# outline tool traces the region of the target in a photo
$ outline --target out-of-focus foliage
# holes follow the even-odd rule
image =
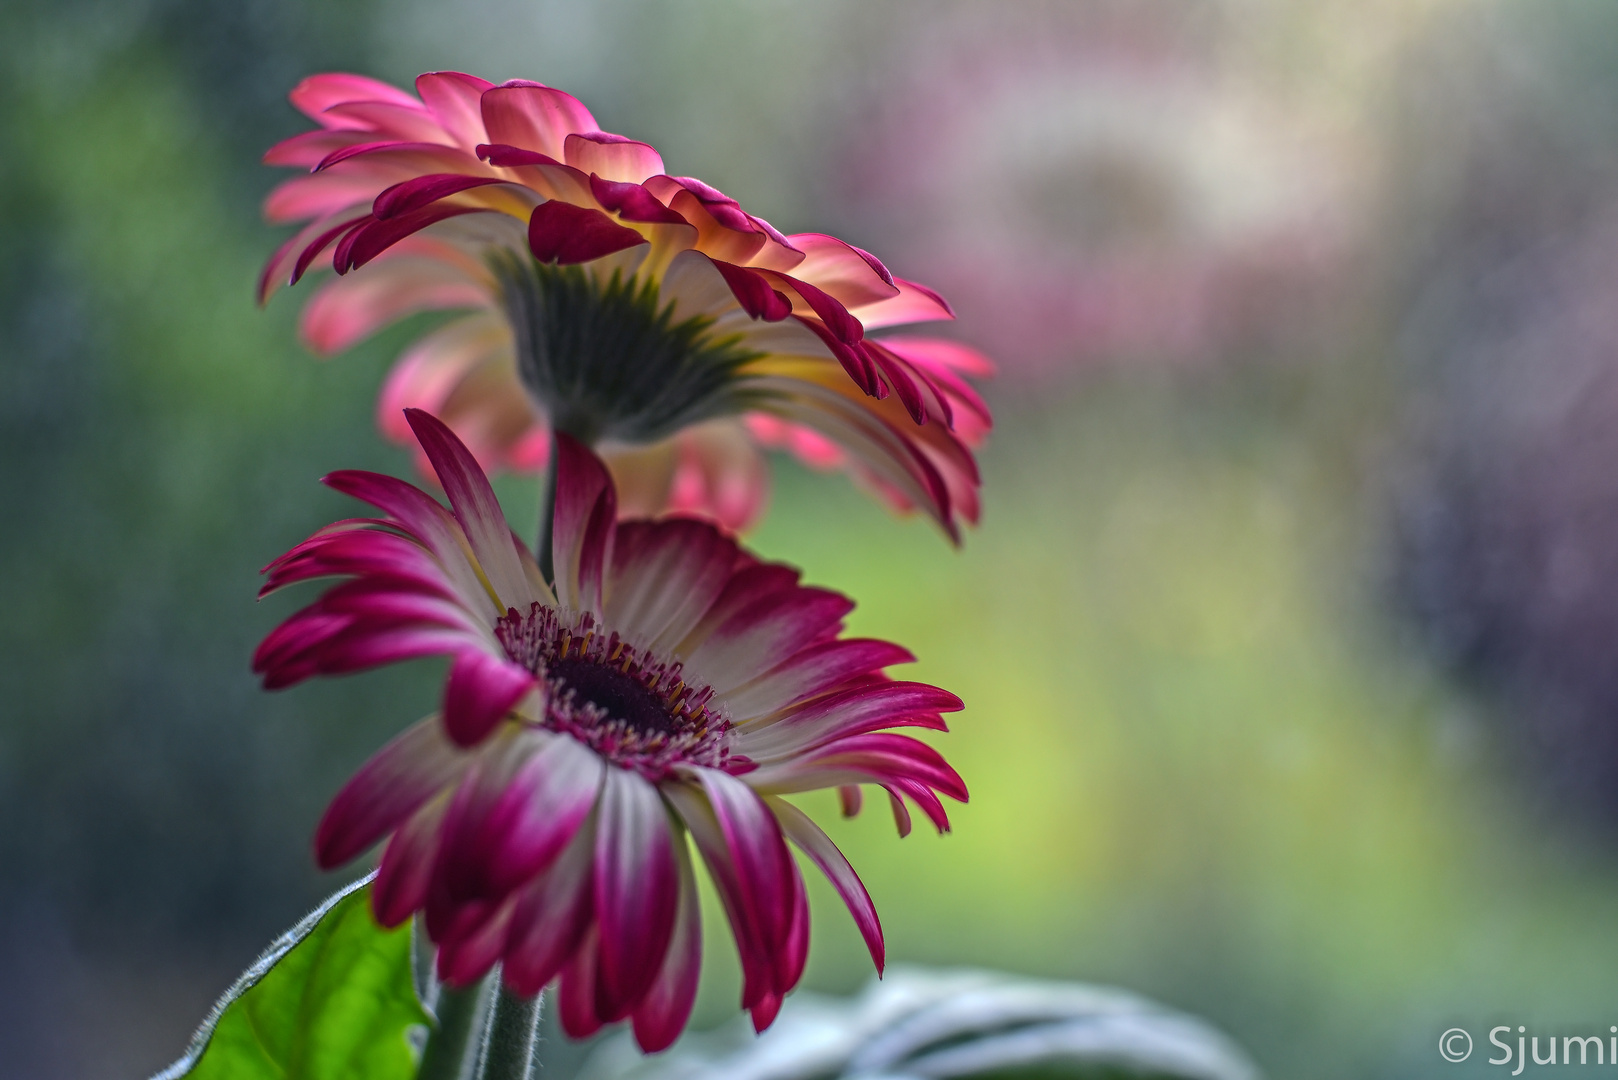
[[[687,1039],[679,1049],[665,1055],[642,1057],[625,1036],[605,1042],[586,1064],[580,1080],[833,1080],[840,1077],[885,1077],[901,1080],[993,1080],[1027,1075],[1058,1080],[1258,1080],[1258,1073],[1240,1049],[1203,1023],[1129,994],[1088,985],[1023,979],[995,972],[906,968],[889,971],[854,998],[833,999],[811,994],[794,995],[770,1030],[757,1036],[742,1017],[711,1034]]]
[[[295,295],[254,310],[252,280],[278,236],[257,222],[262,147],[304,125],[281,98],[307,72],[347,67],[401,82],[430,67],[539,78],[581,95],[608,128],[654,141],[676,172],[705,177],[788,230],[827,229],[877,251],[901,274],[934,281],[932,259],[959,258],[960,331],[1007,360],[986,467],[986,522],[956,554],[919,522],[893,522],[839,482],[786,469],[757,546],[860,600],[856,629],[905,642],[969,706],[945,740],[974,793],[950,837],[898,840],[877,806],[835,830],[881,907],[893,958],[1116,983],[1213,1019],[1277,1077],[1428,1076],[1444,1028],[1500,1022],[1595,1031],[1618,984],[1605,958],[1618,943],[1611,848],[1545,821],[1522,776],[1602,791],[1614,723],[1605,658],[1618,608],[1607,583],[1618,481],[1606,461],[1613,132],[1618,129],[1618,23],[1602,0],[904,2],[649,1],[22,2],[0,10],[0,439],[4,445],[0,663],[0,1059],[21,1076],[140,1076],[172,1059],[221,986],[332,885],[313,873],[307,842],[324,801],[374,746],[431,708],[435,673],[426,666],[264,695],[246,671],[252,645],[300,596],[252,604],[258,566],[347,507],[314,481],[333,467],[410,468],[372,432],[374,388],[404,335],[384,336],[322,365],[295,344]],[[810,986],[847,992],[870,971],[855,931],[825,895],[816,898]],[[735,1008],[735,968],[713,920],[699,1024]],[[983,152],[937,173],[875,150],[894,133]],[[1023,285],[1041,303],[1007,321],[995,290]],[[513,520],[532,518],[535,492],[504,484]],[[578,1052],[553,1039],[541,1054],[563,1076]],[[944,86],[956,112],[908,120]],[[1073,274],[1100,323],[1073,319]],[[981,292],[975,250],[1004,260]]]

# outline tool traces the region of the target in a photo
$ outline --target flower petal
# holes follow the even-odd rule
[[[482,740],[538,682],[532,673],[509,661],[480,650],[468,649],[456,655],[445,683],[443,705],[445,729],[452,739],[461,746],[471,746]]]
[[[609,767],[600,802],[594,880],[596,918],[600,933],[596,1001],[596,1015],[609,1022],[626,1017],[643,997],[662,968],[672,936],[678,900],[678,880],[671,840],[671,822],[656,788],[636,773]]]
[[[529,247],[539,262],[567,265],[591,261],[647,242],[639,232],[616,223],[601,211],[552,199],[535,207],[529,222]]]
[[[522,890],[513,917],[504,966],[505,979],[521,994],[535,994],[548,984],[573,956],[590,927],[593,914],[593,870],[595,858],[595,826],[593,815],[580,827],[565,850],[547,870]],[[593,986],[589,993],[591,1015],[595,1007]],[[593,981],[594,963],[593,956],[587,969]]]
[[[615,534],[616,500],[613,483],[603,464],[589,449],[566,433],[556,433],[558,462],[552,538],[557,602],[571,610],[601,612],[602,592],[612,542]]]
[[[586,173],[594,173],[606,180],[639,184],[652,176],[663,172],[663,162],[656,150],[648,144],[617,135],[599,131],[569,134],[564,141],[564,162]]]
[[[406,417],[427,455],[466,534],[474,554],[500,606],[523,609],[536,600],[522,570],[509,528],[489,481],[470,452],[442,422],[421,410],[409,410]]]
[[[446,741],[435,717],[420,721],[385,745],[345,784],[326,810],[315,832],[316,863],[323,869],[332,869],[352,859],[396,829],[429,800],[452,785],[467,768],[472,758]]]
[[[868,948],[878,973],[883,971],[885,959],[885,945],[879,917],[866,889],[855,871],[832,841],[811,819],[795,806],[778,796],[766,796],[765,801],[775,815],[787,837],[809,857],[833,885],[848,908]]]
[[[416,91],[442,128],[462,148],[470,151],[478,144],[488,141],[484,129],[481,106],[481,96],[494,85],[484,79],[458,72],[446,71],[425,73],[415,80]]]
[[[481,99],[483,121],[490,143],[501,143],[542,153],[560,162],[565,159],[565,139],[569,134],[599,131],[599,127],[591,114],[577,99],[561,91],[533,82],[513,80],[484,92]]]
[[[644,1053],[654,1053],[667,1048],[677,1038],[689,1019],[698,988],[702,951],[700,903],[684,829],[680,828],[673,845],[679,884],[679,897],[674,932],[662,969],[633,1013],[633,1029],[636,1041]]]

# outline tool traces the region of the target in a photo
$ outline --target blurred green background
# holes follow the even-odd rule
[[[265,146],[304,127],[283,96],[306,73],[347,68],[402,83],[431,68],[540,79],[577,93],[607,128],[656,143],[674,171],[705,177],[784,229],[837,232],[957,301],[960,333],[1000,359],[982,527],[953,552],[923,522],[894,520],[843,481],[782,462],[758,548],[859,599],[854,629],[903,641],[969,706],[940,743],[973,789],[951,836],[896,839],[882,806],[831,828],[871,887],[896,961],[981,965],[1120,984],[1209,1017],[1244,1042],[1273,1077],[1483,1074],[1490,1025],[1577,1035],[1618,1023],[1618,664],[1618,314],[1618,7],[1596,0],[929,2],[706,2],[11,0],[0,13],[0,559],[0,1058],[11,1076],[141,1077],[175,1057],[215,996],[267,941],[342,880],[314,872],[307,839],[326,799],[377,743],[428,709],[439,673],[430,664],[262,694],[247,670],[252,646],[299,598],[253,603],[258,567],[346,507],[314,481],[333,467],[410,468],[372,429],[373,391],[418,321],[321,364],[295,342],[297,289],[256,310],[251,285],[279,235],[259,221]],[[809,988],[845,992],[869,974],[859,939],[828,889],[817,887]],[[699,1025],[724,1021],[738,992],[733,953],[713,909]],[[1465,1067],[1437,1059],[1438,1033],[1459,1024],[1481,1047]],[[509,477],[500,486],[514,521],[534,516],[533,482]],[[554,1072],[567,1073],[578,1051],[553,1045]]]

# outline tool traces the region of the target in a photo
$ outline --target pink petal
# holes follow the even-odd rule
[[[528,585],[511,538],[511,531],[487,478],[473,456],[447,426],[429,414],[418,410],[408,410],[407,418],[446,493],[467,537],[476,558],[490,585],[505,607],[525,607],[535,599]]]
[[[373,220],[351,231],[338,245],[333,256],[334,268],[341,274],[363,266],[398,242],[437,222],[468,213],[487,212],[484,207],[460,205],[444,202],[438,202],[386,220]]]
[[[593,197],[605,209],[619,215],[622,220],[653,224],[689,226],[679,214],[665,206],[640,184],[608,180],[592,174],[589,183]],[[693,227],[692,238],[696,235]]]
[[[577,99],[563,92],[535,83],[514,80],[485,91],[481,99],[481,110],[489,143],[500,143],[540,152],[558,161],[565,160],[564,141],[569,134],[599,131],[599,127],[591,114]]]
[[[511,750],[481,766],[474,783],[462,788],[469,797],[457,800],[444,827],[448,846],[439,863],[440,874],[452,884],[448,894],[457,902],[474,899],[498,901],[545,871],[570,843],[596,803],[602,782],[602,759],[572,737],[525,729],[513,742]]]
[[[593,870],[595,854],[595,824],[588,819],[554,863],[539,878],[522,890],[513,917],[504,968],[506,980],[521,994],[534,994],[546,986],[572,957],[590,928],[593,915]],[[593,985],[589,992],[589,1010],[594,1015],[593,956],[588,968]]]
[[[614,544],[610,587],[604,613],[606,622],[626,637],[645,642],[654,650],[680,642],[712,605],[727,584],[738,559],[737,544],[704,521],[666,520],[653,522],[627,522],[618,526]]]
[[[885,956],[884,938],[878,914],[860,878],[837,847],[813,821],[794,805],[777,796],[768,796],[765,801],[775,815],[787,837],[812,860],[832,884],[848,908],[866,944],[879,974],[883,971]]]
[[[356,470],[345,470],[330,474],[322,480],[327,486],[377,507],[395,519],[436,556],[444,585],[490,625],[499,612],[495,611],[464,554],[464,534],[457,520],[435,500],[411,484],[388,475]]]
[[[288,95],[293,106],[312,119],[327,126],[339,126],[326,120],[326,112],[332,105],[352,101],[381,101],[407,107],[419,105],[410,94],[393,86],[365,76],[343,73],[324,73],[305,78]]]
[[[829,235],[814,233],[800,233],[789,238],[794,246],[805,253],[805,258],[793,270],[793,276],[801,281],[807,281],[850,308],[877,303],[900,296],[901,292],[884,266],[868,253]]]
[[[789,945],[792,927],[795,884],[793,867],[778,822],[763,801],[747,784],[718,770],[693,768],[691,772],[702,787],[721,829],[736,876],[736,900],[778,973],[772,981],[773,989],[782,994],[791,988],[791,983],[783,981],[783,964],[790,960]]]
[[[266,151],[261,160],[266,166],[299,167],[312,170],[332,153],[343,148],[374,141],[374,133],[355,131],[322,129],[303,132],[283,140]]]
[[[768,237],[740,208],[736,202],[704,184],[688,178],[682,181],[666,176],[656,176],[645,181],[645,187],[698,230],[698,238],[695,246],[713,258],[740,265],[749,263],[766,244]]]
[[[417,101],[411,98],[408,104],[385,101],[356,101],[340,102],[327,107],[322,114],[323,122],[338,117],[343,128],[361,128],[380,133],[397,140],[435,143],[445,135],[429,112]]]
[[[792,307],[790,300],[772,287],[763,275],[743,267],[715,259],[714,264],[745,311],[753,318],[773,322],[779,321],[791,314]]]
[[[595,1012],[604,1020],[613,1021],[627,1016],[648,990],[663,966],[672,936],[678,900],[678,877],[672,850],[670,821],[655,787],[635,773],[609,767],[600,802],[594,881],[596,917],[600,933]]]
[[[730,922],[743,972],[742,1005],[748,1008],[775,992],[774,950],[767,940],[756,914],[747,902],[739,873],[712,805],[696,784],[675,782],[663,785],[663,793],[685,823],[709,870]]]
[[[603,585],[616,519],[616,498],[612,481],[604,465],[586,446],[560,431],[556,435],[558,458],[557,485],[552,535],[556,596],[561,606],[575,610],[601,612]]]
[[[422,208],[438,200],[468,189],[507,182],[499,177],[471,176],[453,173],[438,173],[421,176],[393,185],[379,194],[373,205],[373,213],[379,220],[387,220]]]
[[[384,382],[377,401],[377,426],[394,441],[412,442],[410,429],[403,410],[416,407],[439,416],[454,393],[482,364],[511,349],[510,329],[503,317],[489,310],[451,321],[419,339],[400,356]],[[452,417],[447,422],[465,442],[466,437]]]
[[[452,664],[444,689],[443,712],[446,731],[455,742],[463,746],[471,746],[482,740],[538,682],[531,672],[508,661],[481,651],[468,649],[459,653]]]
[[[437,970],[439,978],[450,985],[461,987],[468,986],[486,975],[505,950],[515,900],[495,910],[487,917],[461,934],[438,941]]]
[[[801,587],[786,596],[765,595],[736,612],[688,657],[688,666],[701,673],[719,695],[750,681],[776,665],[780,659],[836,634],[843,618],[855,605],[845,597],[829,590]]]
[[[893,726],[914,726],[944,728],[939,713],[957,711],[965,706],[955,695],[927,684],[908,682],[879,682],[836,692],[791,710],[770,725],[747,731],[737,749],[761,763],[780,757],[793,756],[830,741]]]
[[[258,281],[257,299],[260,304],[264,304],[277,288],[289,281],[296,281],[319,254],[341,234],[369,216],[363,209],[320,218],[301,229],[283,243],[266,263]]]
[[[800,652],[759,678],[725,694],[725,705],[734,723],[743,723],[752,718],[765,716],[796,701],[828,691],[854,676],[877,671],[892,665],[914,662],[914,656],[900,646],[876,639],[841,639],[821,644]]]
[[[652,176],[663,172],[663,162],[656,150],[648,144],[605,132],[571,133],[564,141],[564,162],[586,173],[594,173],[607,180],[639,184]]]
[[[698,986],[702,953],[700,905],[688,848],[682,831],[673,844],[679,884],[679,900],[673,935],[663,967],[633,1013],[633,1028],[636,1041],[644,1053],[654,1053],[667,1048],[677,1038],[689,1019]]]
[[[541,262],[567,265],[591,261],[647,242],[640,233],[616,223],[600,211],[552,199],[535,207],[529,223],[529,244],[534,257]]]
[[[607,1022],[597,1012],[597,956],[599,939],[596,927],[592,926],[560,975],[558,1009],[562,1028],[567,1035],[575,1040],[587,1038],[599,1030]]]
[[[489,295],[479,284],[466,279],[457,269],[435,260],[397,259],[378,264],[366,274],[334,279],[323,284],[306,305],[300,318],[299,335],[310,349],[323,356],[341,352],[390,323],[420,311],[488,306]]]
[[[372,907],[379,923],[386,927],[398,926],[422,907],[426,898],[439,839],[439,828],[449,802],[448,796],[433,800],[422,807],[395,833],[385,849],[372,888]]]
[[[483,79],[458,72],[430,72],[417,77],[415,84],[416,91],[442,128],[461,147],[469,150],[487,140],[482,118],[481,95],[494,85]]]
[[[926,286],[900,278],[893,278],[893,284],[900,291],[897,296],[857,307],[854,313],[868,330],[911,323],[955,319],[954,312],[942,296]]]
[[[316,860],[321,869],[332,869],[352,859],[398,827],[432,797],[452,785],[469,764],[469,758],[446,741],[433,718],[427,718],[396,737],[371,758],[339,792],[324,813],[315,833]]]

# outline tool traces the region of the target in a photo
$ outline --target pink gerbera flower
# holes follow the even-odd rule
[[[742,1003],[762,1030],[801,975],[809,942],[805,892],[788,838],[829,878],[848,906],[880,970],[884,945],[876,912],[858,877],[828,837],[783,795],[835,785],[854,813],[863,782],[885,787],[904,833],[909,798],[943,831],[949,825],[938,794],[964,801],[968,794],[954,770],[928,744],[881,728],[945,728],[940,714],[961,708],[957,697],[929,685],[889,680],[881,669],[913,658],[895,644],[839,637],[850,600],[799,584],[796,570],[759,561],[709,523],[677,519],[616,523],[615,490],[602,464],[581,444],[561,435],[553,538],[554,590],[507,525],[481,469],[465,446],[431,415],[412,410],[407,419],[452,505],[448,510],[411,484],[366,472],[336,472],[326,483],[375,505],[386,516],[329,525],[268,566],[265,592],[317,577],[347,577],[269,634],[253,661],[269,688],[424,655],[451,656],[441,715],[418,723],[381,750],[335,798],[316,832],[317,859],[325,868],[344,863],[388,836],[373,892],[376,914],[390,926],[422,910],[443,979],[465,985],[500,963],[508,987],[529,996],[559,976],[562,1024],[576,1038],[628,1017],[643,1049],[661,1049],[676,1037],[690,1013],[700,961],[700,922],[687,835],[706,863],[727,911],[745,972]]]
[[[892,275],[874,256],[825,234],[784,235],[701,180],[669,176],[652,146],[601,131],[584,105],[561,91],[523,80],[499,85],[455,72],[418,77],[417,96],[360,76],[329,74],[309,78],[291,94],[293,104],[322,126],[272,147],[265,161],[312,170],[277,186],[265,204],[271,221],[308,223],[269,260],[260,283],[261,299],[329,253],[340,278],[323,286],[303,312],[302,335],[318,353],[335,353],[395,319],[423,309],[472,309],[417,341],[400,359],[380,396],[381,426],[390,436],[408,442],[400,408],[417,405],[442,416],[487,465],[535,469],[546,462],[550,426],[603,449],[626,494],[640,509],[698,509],[735,528],[748,523],[762,506],[766,481],[757,446],[786,446],[817,466],[848,466],[901,507],[920,507],[958,538],[958,520],[976,521],[978,478],[972,451],[990,427],[989,411],[962,375],[988,374],[988,360],[955,342],[905,336],[866,337],[866,331],[954,316],[935,292]]]

